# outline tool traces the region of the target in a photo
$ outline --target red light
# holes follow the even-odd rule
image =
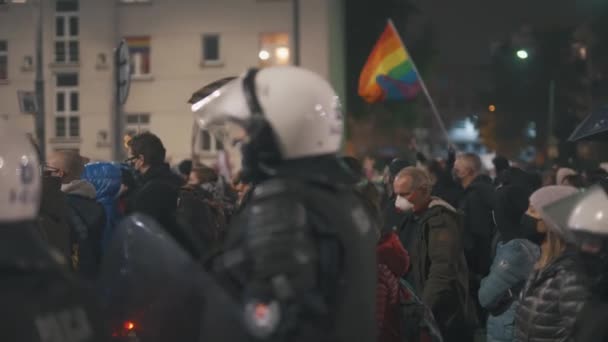
[[[124,328],[129,331],[133,330],[135,328],[135,324],[133,322],[127,321],[124,324]]]
[[[268,314],[269,310],[268,306],[264,304],[260,303],[261,304],[257,304],[255,308],[255,314],[256,318],[260,320],[265,319]]]

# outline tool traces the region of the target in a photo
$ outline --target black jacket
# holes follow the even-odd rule
[[[608,262],[605,255],[599,258],[593,255],[586,254],[582,254],[586,266],[592,276],[591,296],[584,305],[577,318],[574,331],[574,340],[577,342],[608,342],[608,326],[604,319],[598,319],[598,317],[608,317]]]
[[[26,223],[17,223],[8,225],[3,224],[0,230],[0,303],[0,316],[2,320],[0,327],[0,340],[29,342],[48,341],[79,341],[88,342],[109,340],[101,335],[109,332],[102,326],[103,321],[93,293],[84,287],[67,272],[65,266],[66,260],[42,242],[37,235],[32,224]]]
[[[70,232],[72,248],[72,266],[78,273],[86,278],[91,279],[95,278],[98,274],[101,261],[102,247],[102,239],[106,221],[105,211],[102,205],[98,203],[93,199],[78,195],[67,194],[68,214],[71,230]]]
[[[153,165],[140,178],[140,187],[132,195],[129,199],[127,214],[138,213],[142,213],[154,219],[184,248],[194,257],[198,258],[202,256],[204,249],[203,245],[201,241],[194,232],[193,227],[186,224],[178,223],[177,214],[179,191],[183,184],[183,180],[172,172],[168,164]]]
[[[152,165],[140,178],[140,187],[134,192],[129,200],[128,214],[135,212],[143,213],[155,219],[162,224],[162,223],[172,219],[171,215],[174,215],[177,207],[178,190],[183,184],[183,180],[173,173],[168,164]]]
[[[98,273],[101,256],[101,247],[103,232],[105,228],[105,211],[102,205],[96,202],[96,191],[93,185],[84,180],[75,180],[61,186],[62,192],[66,193],[68,219],[70,230],[71,262],[73,269],[86,278],[91,279],[95,277]]]
[[[489,269],[491,264],[491,249],[492,241],[496,229],[492,216],[492,212],[495,206],[495,191],[490,179],[479,175],[466,189],[460,204],[460,209],[464,216],[464,220],[465,252],[470,272],[477,278],[485,276],[489,273]]]
[[[225,286],[246,307],[248,298],[270,298],[278,301],[282,313],[277,340],[300,341],[371,341],[376,337],[376,323],[374,310],[376,283],[375,241],[377,236],[365,207],[355,195],[348,175],[341,176],[341,169],[335,158],[329,156],[286,162],[274,178],[257,184],[248,203],[231,223],[223,255],[217,258],[216,269]]]
[[[567,251],[543,269],[532,274],[521,294],[520,303],[515,316],[515,341],[540,342],[573,341],[573,330],[577,317],[590,294],[590,281],[585,271],[585,265],[577,254],[572,251]]]
[[[67,205],[67,201],[65,195],[61,190],[61,179],[58,177],[50,177],[46,176],[42,178],[42,192],[39,215],[38,216],[38,226],[43,240],[53,247],[57,249],[66,260],[69,260],[71,256],[70,235],[70,228],[68,220]]]

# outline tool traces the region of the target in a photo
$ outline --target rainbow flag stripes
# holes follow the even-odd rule
[[[390,20],[380,38],[375,45],[360,75],[358,93],[367,103],[373,103],[388,100],[412,99],[418,94],[421,89],[417,72],[413,62],[400,38],[400,37],[393,24]]]

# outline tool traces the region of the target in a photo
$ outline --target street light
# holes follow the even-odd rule
[[[517,51],[516,54],[518,58],[524,60],[528,58],[529,56],[528,52],[526,50],[522,49],[521,49]]]

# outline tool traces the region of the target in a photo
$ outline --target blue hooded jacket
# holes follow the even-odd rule
[[[482,307],[489,307],[503,296],[509,289],[518,284],[525,282],[533,271],[534,265],[540,256],[540,248],[529,240],[525,239],[514,239],[506,243],[499,243],[496,256],[492,265],[489,275],[482,280],[478,295],[479,301]],[[509,342],[513,341],[515,311],[518,305],[518,301],[516,297],[506,310],[497,316],[489,315],[487,323],[487,342]]]
[[[114,230],[120,219],[117,207],[117,197],[121,187],[122,179],[122,175],[119,166],[108,162],[97,162],[86,165],[82,178],[92,184],[96,190],[96,200],[104,207],[106,215],[106,226],[103,233],[102,244],[102,249],[104,252]]]

